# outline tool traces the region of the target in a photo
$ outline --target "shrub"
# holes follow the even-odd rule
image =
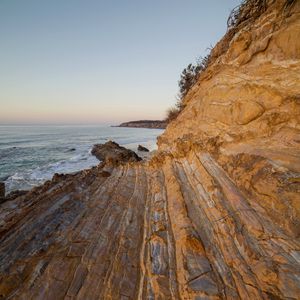
[[[240,24],[251,21],[255,20],[258,17],[265,11],[267,7],[266,0],[243,0],[242,3],[233,9],[230,14],[227,21],[227,25],[228,29],[237,28]]]
[[[208,66],[210,62],[210,54],[209,54],[204,57],[200,57],[197,61],[195,65],[191,64],[188,65],[182,72],[180,76],[180,79],[178,83],[179,87],[179,93],[177,97],[177,101],[174,107],[169,108],[167,111],[166,121],[169,122],[175,119],[184,108],[185,106],[184,102],[184,98],[192,87],[197,81],[201,72],[203,72]]]
[[[179,97],[181,101],[186,95],[191,88],[197,81],[201,72],[203,72],[208,66],[210,62],[210,53],[204,57],[200,57],[197,61],[195,65],[191,64],[190,64],[182,71],[179,82],[178,81],[179,89]]]
[[[168,123],[177,118],[177,117],[181,111],[182,110],[178,109],[175,105],[175,107],[172,107],[167,110],[166,115],[167,115],[165,121]]]
[[[180,76],[180,79],[178,83],[179,87],[179,97],[182,99],[187,94],[190,89],[195,83],[198,77],[199,71],[199,67],[200,66],[196,65],[189,64],[182,72]]]

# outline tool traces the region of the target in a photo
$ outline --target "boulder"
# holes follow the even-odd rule
[[[145,147],[141,145],[138,145],[138,151],[149,152],[149,151],[150,150]]]
[[[96,158],[105,163],[109,163],[115,165],[120,163],[135,162],[143,160],[135,153],[135,152],[131,150],[121,146],[115,142],[111,141],[109,141],[104,144],[95,144],[91,152]]]

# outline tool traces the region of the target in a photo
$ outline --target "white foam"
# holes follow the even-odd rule
[[[85,151],[85,153],[79,153],[68,159],[64,160],[38,167],[34,169],[30,169],[22,172],[18,172],[9,177],[5,182],[7,192],[17,189],[29,189],[33,187],[41,184],[46,181],[51,179],[55,173],[61,173],[65,174],[72,173],[85,169],[90,168],[98,164],[99,162],[95,157],[90,154],[90,152]]]
[[[18,145],[19,152],[13,151],[7,155],[5,164],[0,170],[4,175],[13,174],[5,180],[7,192],[18,189],[29,189],[46,181],[52,178],[55,173],[71,173],[97,165],[99,162],[91,153],[92,148],[91,145],[98,143],[103,143],[109,140],[113,140],[121,145],[136,151],[139,144],[143,145],[151,151],[156,149],[156,136],[162,132],[160,130],[121,128],[103,127],[99,126],[91,127],[78,126],[62,127],[41,127],[30,127],[24,132],[18,128],[6,128],[5,131],[10,138],[5,138],[13,146]],[[0,149],[6,154],[5,150],[0,143]],[[0,142],[4,141],[2,139],[0,133]],[[76,150],[69,151],[71,148]],[[30,139],[26,139],[29,135]],[[21,140],[23,144],[19,144]]]

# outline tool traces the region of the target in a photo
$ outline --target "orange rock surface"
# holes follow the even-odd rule
[[[186,106],[176,120],[169,124],[165,132],[158,140],[159,150],[152,161],[101,166],[72,175],[59,176],[21,197],[0,205],[0,299],[275,299],[300,299],[300,138],[299,132],[300,68],[300,1],[296,1],[287,9],[283,8],[286,1],[268,1],[267,10],[253,22],[236,32],[227,49],[201,76],[196,84],[185,98]],[[221,41],[213,51],[222,46]]]

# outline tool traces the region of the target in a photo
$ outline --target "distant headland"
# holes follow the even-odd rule
[[[121,123],[120,125],[114,126],[112,127],[124,127],[141,128],[146,128],[161,129],[165,129],[167,125],[167,122],[163,120],[140,120],[136,121],[132,121]]]

